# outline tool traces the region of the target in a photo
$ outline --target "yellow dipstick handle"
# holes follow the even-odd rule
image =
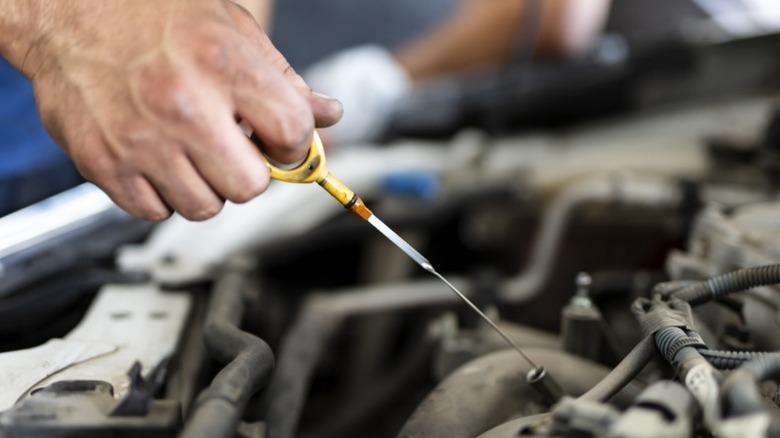
[[[313,137],[307,156],[299,165],[292,169],[281,169],[272,164],[267,157],[263,156],[265,158],[270,171],[270,177],[281,181],[293,183],[305,183],[318,182],[326,178],[328,172],[325,168],[326,161],[325,157],[324,148],[318,135],[315,130]]]
[[[333,176],[325,167],[326,161],[324,150],[320,137],[315,130],[307,157],[295,168],[287,170],[278,168],[266,159],[270,172],[270,178],[292,183],[307,183],[316,182],[322,187],[342,205],[366,220],[372,215],[371,211],[365,206],[360,198],[350,189]]]
[[[373,214],[364,204],[361,198],[337,179],[330,173],[328,172],[326,177],[322,180],[316,182],[341,203],[344,207],[357,214],[364,220],[368,220]]]

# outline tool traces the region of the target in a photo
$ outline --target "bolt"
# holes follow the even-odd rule
[[[584,272],[579,272],[575,278],[576,294],[572,299],[570,304],[581,307],[591,307],[593,304],[590,299],[589,294],[589,290],[592,283],[592,279],[590,275]]]

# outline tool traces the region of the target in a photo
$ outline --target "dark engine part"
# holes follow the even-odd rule
[[[420,404],[399,433],[401,437],[429,436],[470,437],[477,436],[519,415],[531,415],[546,412],[549,408],[534,389],[527,384],[524,377],[528,371],[526,364],[518,357],[516,351],[505,350],[489,354],[469,362],[452,373]],[[533,349],[524,350],[535,362],[544,364],[548,372],[554,376],[564,392],[572,396],[581,395],[606,376],[609,370],[605,367],[565,352]],[[632,385],[626,388],[614,398],[617,404],[626,406],[640,393],[640,388]]]

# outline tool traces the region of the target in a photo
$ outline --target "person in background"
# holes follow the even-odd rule
[[[119,0],[108,2],[89,0],[0,0],[0,55],[8,61],[0,66],[1,93],[0,181],[7,192],[0,192],[6,211],[31,180],[51,182],[55,173],[75,177],[40,129],[42,124],[84,177],[102,188],[120,208],[147,220],[165,220],[174,210],[190,220],[205,220],[219,213],[225,201],[246,202],[263,192],[268,184],[268,171],[259,149],[247,139],[235,122],[246,121],[262,142],[264,154],[286,164],[304,157],[315,127],[330,127],[342,117],[342,105],[334,99],[313,91],[275,48],[264,30],[272,4],[264,0]],[[463,0],[457,12],[421,38],[392,52],[382,49],[357,49],[313,68],[309,75],[316,88],[353,89],[342,94],[349,102],[342,130],[333,134],[334,142],[369,140],[380,129],[393,102],[418,81],[502,63],[511,52],[517,29],[534,4],[541,5],[533,51],[538,56],[567,53],[587,46],[602,24],[609,0]],[[11,65],[31,82],[41,120],[30,118],[31,91],[7,66]],[[354,78],[375,80],[366,87]],[[372,74],[387,67],[384,75]],[[31,198],[43,197],[43,189]],[[374,121],[360,118],[371,114]]]
[[[590,49],[601,34],[610,8],[611,0],[461,0],[446,18],[418,37],[397,47],[388,48],[373,44],[354,47],[329,56],[304,71],[303,76],[313,87],[339,99],[345,107],[344,117],[338,124],[321,132],[326,144],[350,144],[374,141],[384,130],[396,104],[416,86],[456,75],[498,70],[510,62],[513,57],[523,56],[529,58],[559,58],[576,56]]]

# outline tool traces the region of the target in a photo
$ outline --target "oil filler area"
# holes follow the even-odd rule
[[[0,218],[0,437],[243,437],[247,438],[436,437],[460,438],[561,437],[780,437],[780,35],[780,31],[726,36],[700,25],[698,31],[660,40],[604,36],[593,54],[574,60],[516,65],[499,75],[465,78],[424,90],[398,107],[379,144],[325,152],[317,139],[307,160],[294,170],[271,169],[273,180],[265,194],[243,205],[228,204],[217,217],[201,223],[175,216],[162,223],[143,222],[126,214],[89,182]]]

